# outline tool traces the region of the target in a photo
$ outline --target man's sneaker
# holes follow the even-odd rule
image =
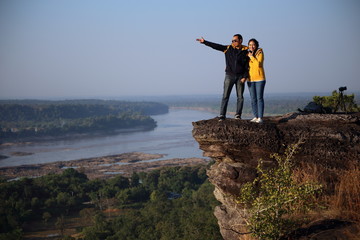
[[[220,115],[219,119],[219,123],[220,121],[224,121],[225,120],[225,116],[224,115]]]
[[[239,115],[235,115],[235,119],[241,119],[241,116]]]
[[[251,120],[249,121],[252,122],[257,122],[258,120],[258,118],[254,117],[256,118],[254,118]]]

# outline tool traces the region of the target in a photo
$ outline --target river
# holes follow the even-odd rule
[[[0,161],[0,167],[17,166],[23,165],[47,163],[59,161],[65,161],[104,156],[132,152],[137,152],[165,154],[166,156],[159,160],[164,160],[174,158],[181,158],[202,157],[202,152],[199,148],[197,143],[192,136],[192,122],[215,117],[215,114],[203,111],[188,110],[180,109],[170,109],[169,113],[165,114],[152,116],[157,123],[157,127],[153,130],[149,131],[129,131],[111,135],[101,136],[89,136],[81,138],[73,138],[58,140],[52,140],[41,142],[32,142],[25,144],[21,144],[10,146],[0,146],[0,155],[10,156]],[[21,152],[31,154],[23,156],[15,156],[13,152]]]

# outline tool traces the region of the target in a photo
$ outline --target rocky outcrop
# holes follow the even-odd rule
[[[216,119],[204,120],[193,123],[193,135],[205,155],[217,161],[208,172],[209,179],[215,186],[214,196],[221,202],[220,206],[216,207],[215,212],[223,237],[227,240],[238,239],[250,239],[245,220],[247,212],[234,202],[233,197],[239,194],[240,187],[246,182],[252,181],[256,175],[256,167],[260,158],[270,167],[275,164],[269,156],[273,153],[282,153],[288,145],[302,141],[298,154],[294,157],[294,161],[305,166],[314,165],[317,169],[321,169],[319,179],[326,181],[336,181],[336,177],[329,177],[335,172],[345,170],[355,164],[359,165],[360,145],[360,114],[314,114],[290,113],[282,116],[265,118],[263,124],[252,123],[247,120],[240,120],[230,119],[220,122]],[[331,194],[335,192],[334,184],[327,184],[326,194]]]

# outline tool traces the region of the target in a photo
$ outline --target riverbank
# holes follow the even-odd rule
[[[137,152],[132,152],[130,153],[126,153],[114,155],[67,161],[61,161],[43,164],[37,164],[0,168],[0,175],[7,180],[15,180],[24,177],[30,177],[30,178],[43,176],[50,173],[60,173],[68,168],[73,168],[87,175],[89,179],[96,179],[94,178],[106,179],[118,174],[122,174],[123,176],[130,177],[133,172],[145,172],[164,167],[186,166],[201,165],[207,165],[210,159],[200,158],[176,158],[164,160],[160,160],[167,155],[161,154],[152,154]]]

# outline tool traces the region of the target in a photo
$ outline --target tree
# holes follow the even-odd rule
[[[22,229],[18,228],[16,228],[16,229],[10,232],[4,233],[0,233],[0,240],[22,240],[23,238],[23,234]]]
[[[44,219],[45,225],[51,217],[51,214],[48,212],[44,212],[42,216],[43,221]]]
[[[80,211],[79,213],[82,219],[84,224],[89,224],[89,219],[90,219],[96,214],[96,210],[92,208],[85,208],[81,210]]]
[[[105,203],[105,198],[103,194],[103,191],[101,189],[97,192],[93,192],[89,193],[89,197],[91,198],[92,203],[96,206],[101,210],[103,210]]]
[[[138,173],[137,172],[133,172],[131,177],[130,180],[131,187],[135,187],[139,185],[140,183],[140,177]]]
[[[108,190],[108,196],[111,197],[115,196],[117,192],[123,189],[125,189],[129,187],[130,185],[129,179],[123,176],[119,175],[115,177],[110,179],[107,181],[108,187],[107,192]]]
[[[65,219],[64,215],[61,215],[61,216],[57,218],[55,225],[59,230],[60,231],[60,235],[62,236],[64,235],[65,227]]]
[[[167,197],[165,193],[158,190],[154,190],[150,195],[150,201],[153,202],[164,201],[168,198]]]
[[[107,238],[111,233],[109,226],[110,225],[106,220],[103,214],[99,212],[93,217],[94,221],[94,226],[84,228],[83,233],[86,236],[85,239],[93,240],[102,239],[107,239]]]

